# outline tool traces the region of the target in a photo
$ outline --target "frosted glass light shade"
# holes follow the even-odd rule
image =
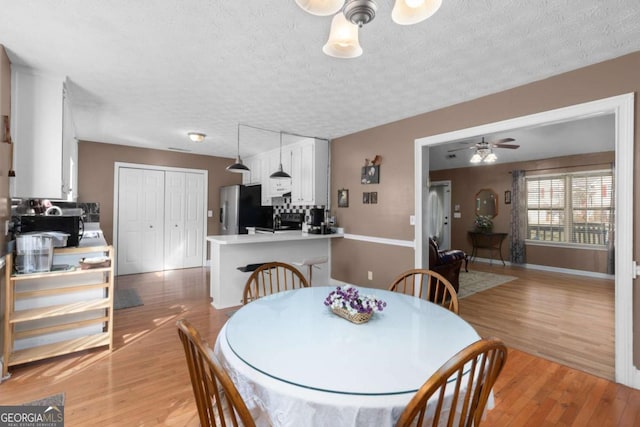
[[[318,16],[327,16],[332,15],[336,13],[341,10],[344,4],[344,0],[295,0],[299,7],[311,14]]]
[[[418,23],[425,20],[434,14],[441,6],[443,0],[396,0],[392,12],[392,18],[395,23],[402,25],[410,25]]]
[[[327,42],[323,47],[323,51],[326,55],[338,58],[357,58],[364,52],[359,44],[358,31],[358,26],[348,21],[342,13],[338,13],[333,17],[331,27],[330,34]]]
[[[474,153],[470,160],[470,163],[475,163],[473,164],[479,163],[482,161],[482,157],[478,152]]]
[[[483,161],[486,163],[492,163],[496,161],[497,160],[497,156],[492,152],[490,152],[484,159]]]

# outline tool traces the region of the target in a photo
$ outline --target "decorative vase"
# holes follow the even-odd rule
[[[354,314],[349,313],[348,309],[342,308],[332,308],[333,313],[353,323],[358,324],[366,323],[372,316],[373,312],[365,313],[360,313],[358,312]]]

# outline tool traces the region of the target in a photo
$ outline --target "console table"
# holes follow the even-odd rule
[[[472,261],[475,259],[478,249],[488,249],[490,254],[490,264],[493,258],[493,252],[497,251],[504,266],[505,264],[501,250],[502,244],[508,234],[506,233],[483,232],[469,231],[468,233],[471,239],[472,247],[473,247],[471,257]]]

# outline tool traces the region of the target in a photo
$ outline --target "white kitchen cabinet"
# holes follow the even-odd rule
[[[77,190],[73,180],[77,180],[77,150],[69,107],[65,107],[64,88],[64,79],[41,74],[27,68],[13,65],[12,69],[11,126],[14,143],[14,169],[16,173],[13,197],[32,198],[72,199]]]
[[[243,173],[242,182],[245,185],[257,185],[261,184],[262,180],[262,157],[259,155],[248,158],[244,160],[244,164],[251,170]]]
[[[326,205],[328,201],[328,196],[327,192],[328,186],[328,142],[322,140],[308,139],[290,147],[291,158],[291,205]]]

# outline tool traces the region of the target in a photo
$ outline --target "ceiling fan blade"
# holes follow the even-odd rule
[[[501,148],[516,149],[520,147],[520,145],[512,144],[493,144],[492,147],[495,148]]]
[[[495,144],[501,144],[509,142],[512,142],[516,140],[513,138],[502,138],[504,139],[493,140],[495,141],[490,141],[490,143]]]
[[[471,145],[473,146],[463,147],[457,148],[448,150],[448,152],[453,152],[476,148],[475,145]]]

